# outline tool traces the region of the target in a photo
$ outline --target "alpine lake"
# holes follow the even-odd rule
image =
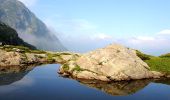
[[[0,75],[0,100],[170,100],[170,79],[164,79],[150,80],[152,79],[130,81],[112,82],[104,82],[91,80],[78,80],[67,78],[61,77],[57,72],[60,66],[61,65],[55,64],[47,64],[49,65],[33,66],[28,66],[23,68],[15,67],[10,67],[2,69],[1,68]]]

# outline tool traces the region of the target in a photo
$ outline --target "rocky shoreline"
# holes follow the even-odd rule
[[[81,55],[77,53],[61,52],[55,52],[45,51],[35,50],[31,50],[25,47],[21,47],[5,45],[6,46],[1,46],[0,49],[0,67],[17,66],[26,66],[33,65],[50,64],[56,64],[54,63],[59,64],[57,63],[62,64],[68,62],[70,60],[76,59],[76,58],[80,56]]]
[[[103,48],[83,54],[74,53],[66,52],[54,52],[35,50],[31,50],[27,48],[23,47],[9,46],[1,46],[0,49],[0,70],[4,70],[6,68],[4,67],[12,66],[16,66],[20,67],[33,65],[50,64],[61,64],[61,66],[58,72],[60,74],[63,76],[70,77],[76,79],[98,80],[101,81],[117,81],[146,79],[153,78],[157,78],[168,77],[169,75],[164,74],[160,72],[152,71],[150,71],[150,67],[141,59],[138,57],[135,50],[116,44],[113,44]]]

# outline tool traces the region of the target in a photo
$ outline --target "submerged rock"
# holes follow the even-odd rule
[[[116,44],[112,44],[104,48],[93,51],[85,54],[78,58],[74,61],[68,62],[61,67],[59,71],[62,74],[66,74],[66,73],[75,78],[86,79],[93,79],[105,81],[113,81],[132,80],[137,79],[154,78],[158,78],[163,75],[158,72],[155,72],[149,71],[149,66],[136,55],[136,50],[124,47],[124,46]]]

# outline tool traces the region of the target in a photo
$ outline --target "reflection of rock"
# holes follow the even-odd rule
[[[125,81],[115,82],[109,83],[105,82],[95,81],[80,80],[80,84],[81,83],[89,87],[95,88],[100,90],[108,94],[113,95],[119,95],[117,96],[121,95],[119,96],[123,95],[127,95],[132,94],[142,89],[150,83],[150,81],[149,80],[145,80],[129,81]]]
[[[34,68],[33,66],[22,67],[18,66],[13,66],[9,67],[3,67],[5,68],[0,67],[0,86],[3,85],[8,85],[20,80]]]
[[[152,82],[156,83],[160,83],[163,84],[170,85],[170,78],[164,78],[160,79],[156,79]]]
[[[2,74],[11,73],[15,73],[24,72],[32,70],[35,66],[36,65],[31,65],[33,66],[3,66],[5,67],[1,66],[0,67],[0,76]]]

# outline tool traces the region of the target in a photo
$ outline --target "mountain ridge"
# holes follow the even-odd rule
[[[17,0],[0,0],[0,21],[1,21],[16,30],[20,38],[21,38],[26,42],[30,44],[35,45],[38,49],[56,51],[65,51],[66,49],[61,43],[57,37],[53,34],[41,20],[36,17],[34,13],[33,13],[21,2]]]

